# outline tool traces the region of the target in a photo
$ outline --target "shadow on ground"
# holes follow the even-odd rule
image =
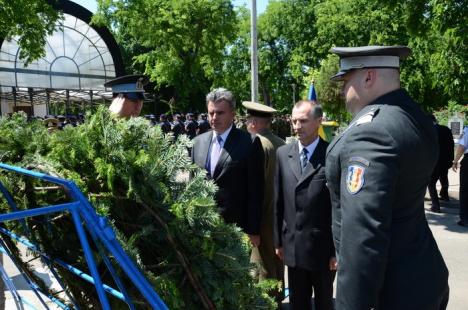
[[[444,201],[440,200],[441,213],[437,213],[430,211],[431,206],[431,202],[430,198],[426,196],[425,200],[425,204],[426,218],[430,225],[443,226],[445,230],[459,233],[468,234],[468,227],[465,227],[457,225],[457,221],[459,220],[459,204],[458,195],[451,196],[449,201]]]

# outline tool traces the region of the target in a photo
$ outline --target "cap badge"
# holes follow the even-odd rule
[[[136,84],[136,89],[139,90],[143,90],[143,84],[141,80],[141,79],[137,81]]]

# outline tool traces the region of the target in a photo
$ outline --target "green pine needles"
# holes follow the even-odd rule
[[[218,214],[213,198],[216,188],[215,184],[204,179],[204,172],[191,163],[188,153],[191,141],[181,136],[175,144],[156,127],[152,127],[143,117],[126,120],[113,118],[103,106],[83,124],[77,127],[66,126],[64,130],[51,133],[39,121],[27,121],[25,115],[15,114],[10,118],[0,118],[0,161],[6,163],[73,180],[88,198],[98,213],[107,216],[125,250],[137,263],[170,309],[275,309],[273,301],[266,293],[273,285],[257,285],[250,274],[249,246],[239,229],[232,225],[225,224]],[[32,234],[27,234],[18,222],[4,223],[8,228],[28,237],[52,257],[59,258],[87,272],[85,260],[70,217],[66,214],[55,214],[29,219],[25,222]],[[62,189],[43,182],[2,171],[0,175],[0,180],[10,190],[21,209],[38,207],[67,201],[67,195]],[[58,267],[67,287],[82,309],[98,309],[100,305],[94,287]],[[136,289],[122,276],[138,309],[150,309]],[[101,261],[97,261],[104,282],[111,286],[116,287]],[[109,297],[113,309],[128,309],[127,305],[113,297]],[[0,206],[4,213],[11,211],[3,199]]]

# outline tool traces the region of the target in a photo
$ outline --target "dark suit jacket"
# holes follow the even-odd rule
[[[437,164],[437,168],[442,170],[446,170],[450,168],[452,164],[454,157],[454,143],[452,133],[448,127],[438,124],[437,123],[436,127],[438,135],[439,147],[439,158]]]
[[[333,206],[333,233],[338,259],[336,310],[365,310],[373,308],[381,310],[392,310],[437,309],[441,299],[448,291],[448,271],[426,220],[424,206],[424,198],[431,173],[437,160],[438,152],[435,129],[431,121],[413,101],[405,91],[400,89],[383,95],[362,109],[343,133],[335,138],[328,147],[326,173]]]
[[[234,223],[243,229],[246,234],[259,234],[261,217],[261,208],[263,199],[264,183],[264,177],[263,151],[259,138],[244,131],[238,129],[233,126],[225,142],[213,176],[210,176],[208,171],[208,178],[213,179],[219,188],[215,198],[219,212],[227,223]],[[191,153],[192,162],[205,169],[213,133],[211,131],[195,137]]]
[[[277,151],[277,166],[275,178],[275,203],[274,230],[275,248],[283,247],[284,262],[287,266],[298,267],[309,270],[328,269],[329,258],[335,256],[331,228],[331,205],[329,192],[326,186],[325,171],[325,154],[328,143],[320,138],[319,142],[303,174],[301,172],[298,146],[297,142],[280,147]]]

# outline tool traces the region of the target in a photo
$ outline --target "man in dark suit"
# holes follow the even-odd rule
[[[288,275],[290,294],[290,309],[302,310],[311,308],[312,290],[315,296],[315,306],[317,310],[332,310],[334,272],[336,264],[331,228],[331,205],[329,192],[326,186],[325,171],[325,153],[328,144],[318,136],[318,132],[322,119],[322,108],[314,101],[303,101],[297,102],[293,109],[292,116],[293,128],[300,140],[281,147],[277,151],[277,167],[275,177],[275,197],[274,238],[277,255],[281,258],[288,267]]]
[[[218,191],[215,198],[220,214],[227,223],[234,223],[243,229],[248,236],[253,246],[258,246],[260,242],[259,231],[260,233],[261,208],[263,197],[264,176],[262,147],[259,138],[238,129],[233,125],[235,114],[235,100],[231,92],[222,88],[214,90],[207,95],[206,100],[209,120],[212,130],[196,137],[193,144],[191,155],[194,163],[207,170],[207,177],[214,180],[218,187]]]
[[[433,141],[439,146],[439,157],[432,173],[428,188],[432,204],[431,211],[438,213],[441,212],[439,199],[436,187],[436,182],[440,179],[441,187],[440,195],[442,200],[449,201],[448,190],[448,170],[452,165],[454,154],[454,144],[453,137],[449,128],[438,124],[435,116],[431,114],[431,118],[437,131],[437,141]]]
[[[331,142],[327,150],[326,173],[333,209],[333,233],[338,262],[336,301],[336,310],[365,310],[369,309],[390,310],[411,310],[415,309],[436,310],[446,309],[448,301],[448,270],[428,225],[424,212],[424,198],[431,173],[437,161],[438,151],[435,129],[431,121],[411,98],[406,91],[400,88],[399,60],[408,56],[412,50],[402,46],[369,46],[352,48],[333,48],[332,51],[340,56],[340,72],[331,79],[344,81],[342,91],[348,111],[355,116],[349,126]]]
[[[448,127],[443,125],[437,124],[438,133],[439,137],[440,148],[439,161],[442,168],[440,169],[442,170],[439,179],[441,185],[441,189],[439,194],[441,200],[449,201],[448,189],[449,185],[448,176],[448,171],[452,166],[453,161],[454,157],[454,153],[455,147],[452,132]]]

